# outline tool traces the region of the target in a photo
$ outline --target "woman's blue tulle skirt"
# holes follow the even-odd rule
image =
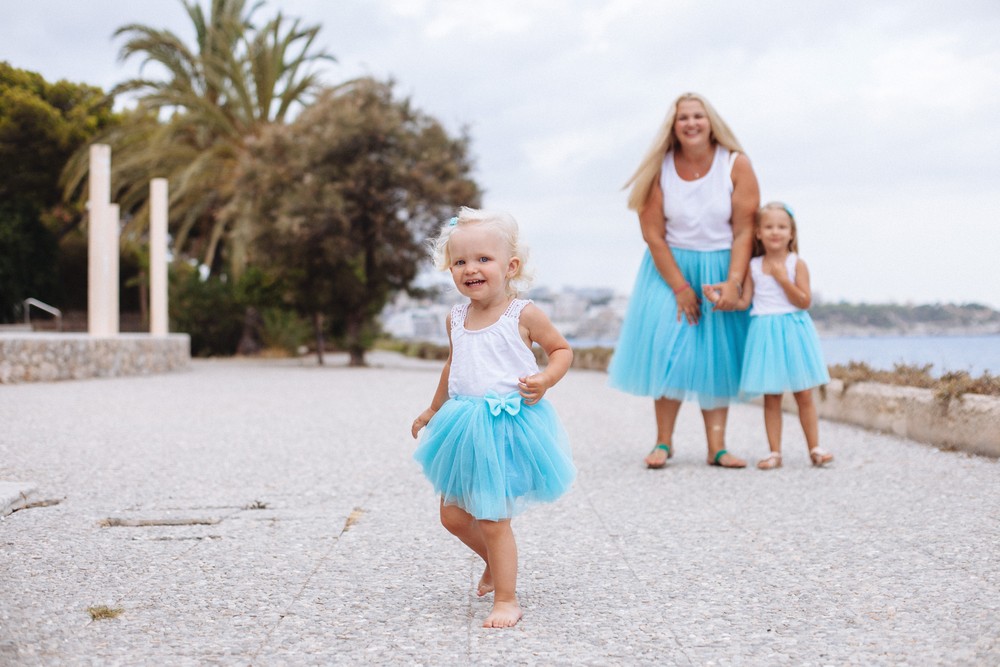
[[[551,404],[545,398],[533,405],[524,405],[513,393],[501,410],[494,401],[493,407],[482,397],[454,397],[445,402],[426,427],[421,442],[414,455],[445,504],[456,505],[478,519],[495,521],[512,517],[533,503],[554,501],[569,488],[576,475],[567,436]]]
[[[702,300],[701,317],[697,325],[689,325],[685,319],[678,323],[675,295],[656,269],[648,249],[642,261],[609,370],[609,382],[611,386],[636,395],[698,401],[702,409],[725,407],[738,398],[744,346],[749,324],[747,311],[717,311],[701,295],[701,285],[723,282],[728,277],[730,250],[704,252],[679,249],[672,249],[675,260],[688,282]]]
[[[777,315],[763,315],[751,317],[742,370],[741,394],[747,398],[764,394],[777,394],[800,391],[828,383],[830,379],[822,354],[818,334],[807,311]]]

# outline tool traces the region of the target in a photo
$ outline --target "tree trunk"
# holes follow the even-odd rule
[[[319,312],[314,312],[313,317],[314,328],[316,339],[318,365],[324,365],[324,345],[325,345],[323,333],[323,315]]]
[[[349,366],[354,367],[362,367],[367,365],[364,358],[365,350],[362,339],[363,323],[363,318],[355,314],[349,314],[347,320],[346,335],[346,339],[349,356]]]

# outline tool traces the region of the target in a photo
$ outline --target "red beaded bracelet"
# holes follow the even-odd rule
[[[674,295],[678,295],[685,290],[689,288],[690,288],[690,284],[686,283],[680,288],[674,289],[673,290]]]

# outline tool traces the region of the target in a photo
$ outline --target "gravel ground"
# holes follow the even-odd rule
[[[812,469],[796,419],[786,418],[785,467],[775,472],[706,467],[703,429],[695,406],[683,407],[675,438],[676,456],[665,470],[647,471],[641,462],[654,437],[650,401],[608,390],[602,373],[575,370],[549,394],[570,433],[580,477],[569,494],[555,504],[535,508],[513,522],[520,549],[519,596],[526,616],[511,631],[480,628],[490,604],[473,593],[482,565],[437,523],[437,500],[411,457],[410,421],[429,403],[441,366],[380,352],[367,369],[348,369],[340,357],[322,369],[312,360],[194,361],[191,370],[147,377],[0,386],[0,504],[13,511],[0,521],[0,665],[325,665],[330,664],[497,665],[999,665],[1000,657],[1000,471],[997,461],[938,449],[840,424],[821,422],[821,440],[838,457],[829,469]],[[753,460],[767,455],[760,408],[745,404],[731,409],[728,449]],[[91,620],[100,605],[120,612],[113,618]]]

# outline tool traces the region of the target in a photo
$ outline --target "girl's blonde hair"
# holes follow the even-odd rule
[[[458,216],[451,219],[442,226],[437,237],[430,241],[433,261],[436,268],[443,271],[450,270],[451,258],[449,252],[449,241],[454,231],[473,225],[482,225],[496,233],[503,242],[510,258],[516,258],[520,260],[517,271],[509,280],[506,287],[508,295],[517,296],[519,292],[525,290],[531,285],[532,276],[527,267],[529,253],[527,247],[519,240],[519,229],[516,221],[509,213],[461,207]]]
[[[687,92],[679,96],[671,106],[666,117],[653,142],[634,173],[625,184],[624,188],[632,186],[628,199],[628,208],[638,212],[645,206],[651,189],[661,170],[665,155],[677,145],[677,139],[674,127],[679,103],[686,101],[697,101],[703,106],[710,124],[710,139],[714,145],[719,144],[731,151],[743,153],[743,149],[731,130],[721,117],[706,99],[697,93]]]
[[[790,220],[791,238],[788,244],[788,248],[789,252],[798,253],[798,241],[797,226],[795,217],[791,209],[784,202],[776,201],[765,203],[756,213],[754,219],[754,226],[753,247],[752,256],[757,257],[765,254],[764,248],[762,242],[757,237],[763,212],[767,210],[780,210],[785,212],[788,216]]]

